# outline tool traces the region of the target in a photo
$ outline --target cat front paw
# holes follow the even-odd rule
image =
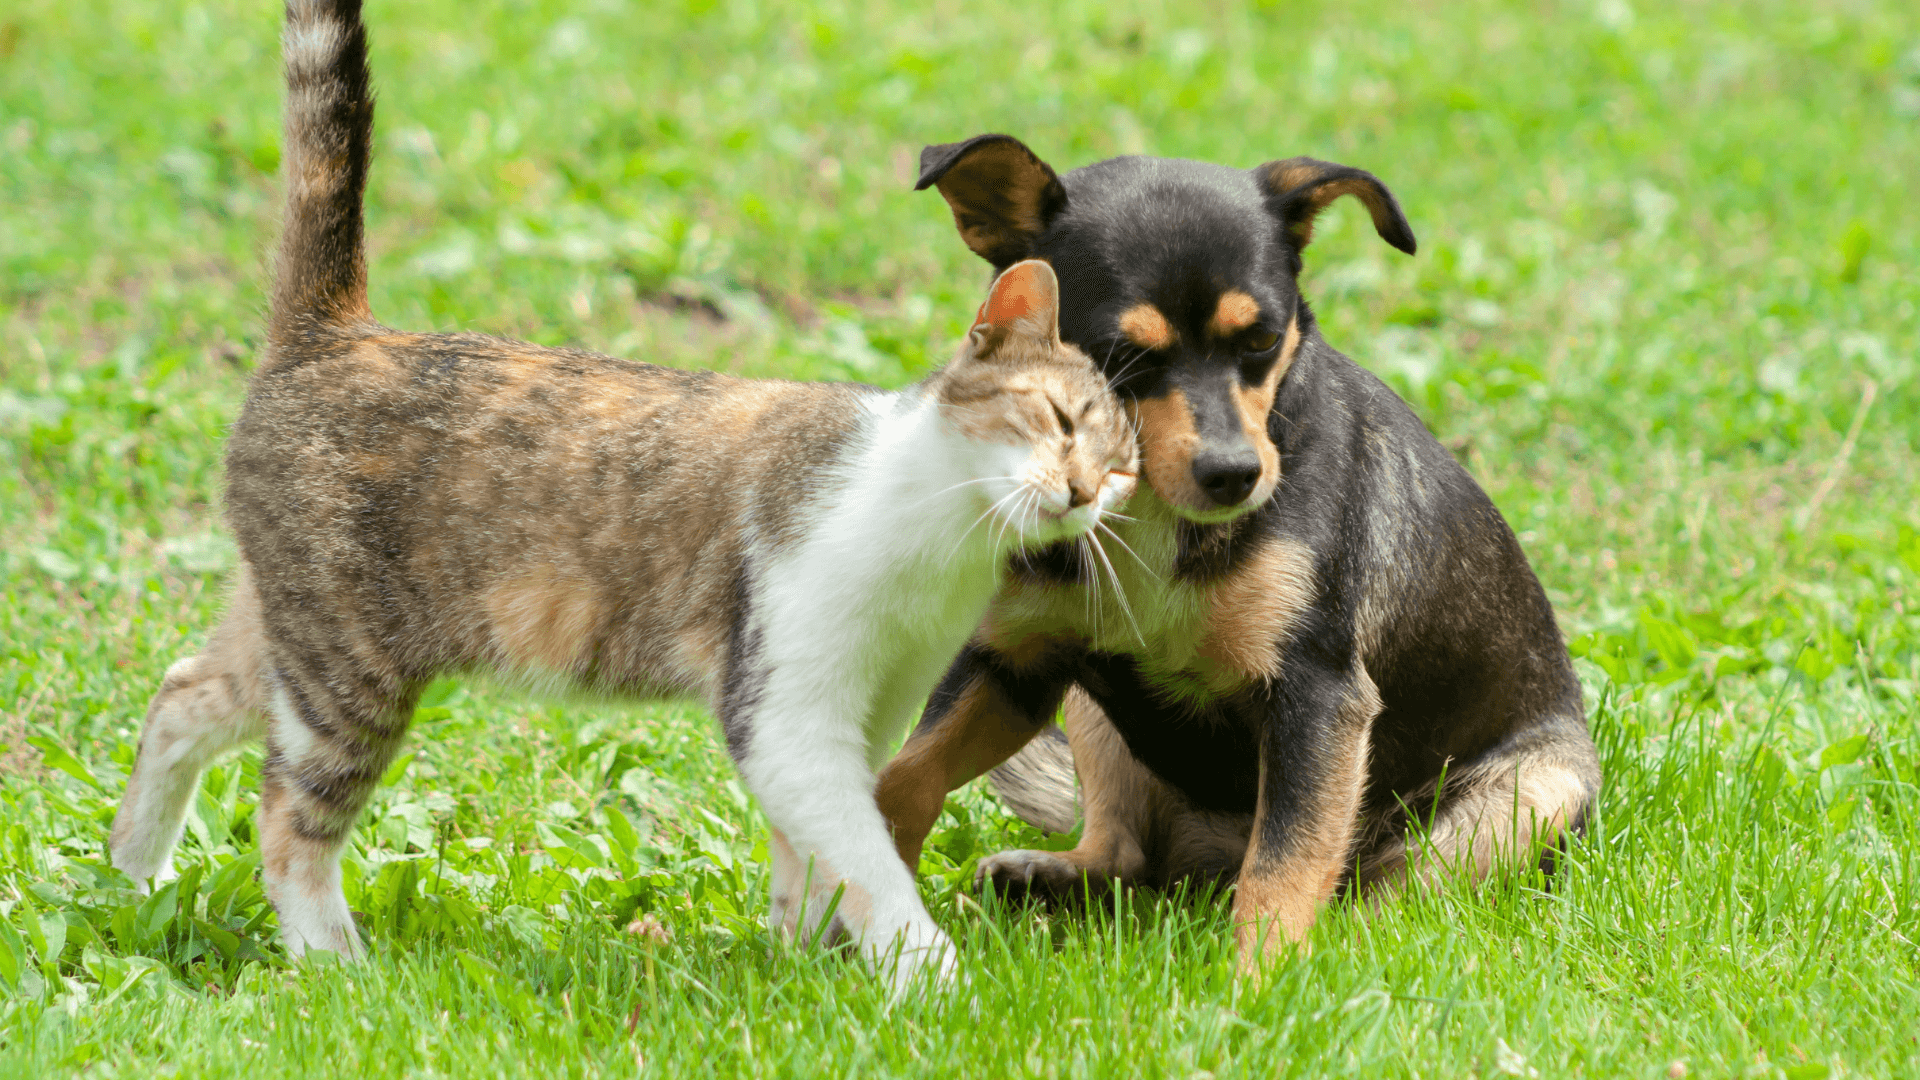
[[[910,923],[897,934],[891,948],[874,958],[883,966],[896,995],[902,994],[919,980],[940,988],[952,986],[958,977],[958,952],[951,939],[936,925],[930,921]]]

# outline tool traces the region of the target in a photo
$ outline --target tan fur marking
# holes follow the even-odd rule
[[[1253,324],[1260,314],[1259,304],[1252,297],[1243,291],[1230,289],[1223,293],[1218,300],[1215,312],[1207,326],[1208,333],[1215,338],[1229,337]]]
[[[1265,379],[1258,385],[1237,387],[1235,391],[1236,404],[1244,435],[1261,452],[1263,471],[1270,465],[1277,469],[1277,456],[1267,435],[1267,425],[1279,383],[1289,369],[1297,352],[1300,338],[1297,318],[1289,323],[1279,356]]]
[[[1131,405],[1138,424],[1143,471],[1149,484],[1163,500],[1176,505],[1207,507],[1212,503],[1192,477],[1192,461],[1200,446],[1200,439],[1195,427],[1191,408],[1183,392],[1175,389],[1162,396],[1142,399]]]
[[[1257,503],[1265,500],[1279,480],[1280,465],[1279,454],[1268,433],[1268,424],[1279,383],[1289,369],[1296,355],[1301,340],[1297,316],[1289,324],[1278,358],[1262,383],[1251,387],[1236,387],[1234,392],[1236,409],[1242,426],[1244,436],[1260,458],[1261,478],[1251,500]]]
[[[1264,762],[1251,842],[1235,892],[1234,910],[1241,976],[1257,975],[1270,957],[1304,940],[1321,906],[1331,898],[1350,856],[1366,774],[1370,726],[1382,707],[1375,685],[1361,672],[1351,693],[1336,710],[1331,728],[1323,737],[1334,741],[1335,759],[1329,766],[1331,774],[1322,781],[1313,813],[1287,841],[1284,852],[1268,852],[1263,841],[1266,778]]]
[[[981,880],[1061,896],[1073,895],[1085,880],[1097,890],[1112,882],[1137,882],[1149,866],[1143,843],[1148,823],[1181,797],[1135,759],[1096,702],[1077,687],[1069,691],[1063,705],[1062,724],[1071,747],[1072,764],[1088,796],[1080,839],[1073,849],[1063,852],[1016,850],[995,853],[980,863]]]
[[[944,805],[946,794],[1003,762],[1031,741],[1041,728],[1030,725],[984,681],[978,680],[966,687],[933,731],[913,735],[882,773],[875,793],[879,809],[894,831],[898,851],[910,870],[917,872],[921,846]]]
[[[1063,706],[1062,723],[1074,752],[1075,765],[1089,798],[1083,809],[1083,826],[1080,841],[1065,856],[1081,873],[1133,881],[1146,870],[1147,860],[1140,843],[1141,825],[1152,817],[1152,809],[1173,794],[1162,781],[1138,762],[1096,702],[1077,686],[1067,696]]]
[[[1315,223],[1314,216],[1337,198],[1344,195],[1357,196],[1368,208],[1370,215],[1378,226],[1385,212],[1385,206],[1377,189],[1362,179],[1351,178],[1327,183],[1313,189],[1309,197],[1310,213],[1295,224],[1293,230],[1296,241],[1303,247],[1311,242]]]
[[[1470,790],[1452,796],[1423,835],[1392,843],[1359,868],[1359,879],[1365,883],[1369,897],[1379,899],[1396,896],[1413,884],[1436,885],[1461,877],[1475,883],[1485,880],[1501,862],[1517,863],[1561,834],[1574,811],[1593,795],[1592,780],[1563,765],[1520,757],[1481,775],[1448,782],[1469,784]],[[1430,789],[1408,801],[1414,805],[1433,798]]]
[[[559,671],[571,671],[587,658],[594,633],[604,615],[589,583],[552,565],[534,567],[518,577],[490,588],[484,600],[495,641],[507,662]]]
[[[1296,164],[1291,162],[1280,162],[1275,165],[1268,175],[1270,188],[1273,192],[1283,193],[1309,182],[1322,173],[1322,168],[1317,165]]]
[[[1253,681],[1274,680],[1281,676],[1280,648],[1302,613],[1311,607],[1317,594],[1312,550],[1301,544],[1283,539],[1266,544],[1215,588],[1206,635],[1199,647],[1199,656]]]
[[[1178,880],[1213,881],[1230,874],[1242,864],[1248,841],[1250,814],[1215,813],[1194,808],[1185,796],[1140,764],[1098,704],[1076,687],[1065,698],[1061,722],[1071,747],[1071,764],[1080,777],[1084,822],[1079,843],[1070,852],[1007,851],[982,859],[982,877],[1059,896],[1077,894],[1083,882],[1096,892],[1115,882],[1169,887]],[[1158,853],[1153,861],[1146,856],[1149,847]]]
[[[1130,308],[1121,315],[1118,322],[1120,330],[1135,344],[1143,348],[1154,350],[1166,349],[1178,342],[1178,334],[1162,313],[1153,304],[1142,302]]]
[[[1359,178],[1350,178],[1326,183],[1314,189],[1311,202],[1317,207],[1324,207],[1337,198],[1346,195],[1353,195],[1369,203],[1376,198],[1375,188],[1364,180]]]
[[[953,213],[957,229],[970,249],[993,262],[998,255],[1024,246],[1044,228],[1039,209],[1044,191],[1056,181],[1048,168],[1023,147],[1007,142],[984,145],[968,154],[966,168],[952,170],[935,184]]]

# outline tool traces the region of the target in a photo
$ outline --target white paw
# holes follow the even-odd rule
[[[297,960],[323,955],[333,956],[343,961],[356,962],[365,958],[366,950],[356,929],[351,927],[321,932],[310,936],[296,931],[290,932],[283,927],[281,939],[291,958]]]
[[[347,961],[357,961],[365,958],[366,950],[351,914],[341,899],[335,911],[279,908],[281,941],[291,957],[297,960],[314,953],[328,953]]]
[[[916,921],[905,927],[874,956],[875,961],[884,967],[896,995],[905,992],[919,979],[938,987],[947,987],[955,982],[958,971],[958,952],[951,939],[931,921]]]
[[[148,838],[136,837],[119,845],[118,850],[112,853],[112,866],[131,879],[133,891],[142,896],[149,895],[154,889],[178,878],[179,874],[175,868],[170,854],[157,860],[150,855],[144,858],[133,854]],[[146,847],[156,846],[149,843]]]

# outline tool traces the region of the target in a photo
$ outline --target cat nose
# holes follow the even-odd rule
[[[1221,506],[1234,506],[1241,502],[1258,483],[1261,472],[1258,457],[1251,452],[1239,454],[1204,454],[1194,459],[1192,470],[1196,482],[1213,502]]]
[[[1076,509],[1082,506],[1090,504],[1093,500],[1093,495],[1076,484],[1069,483],[1069,509]]]

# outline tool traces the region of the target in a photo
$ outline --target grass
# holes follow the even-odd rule
[[[196,801],[176,886],[140,901],[105,863],[104,835],[159,673],[212,628],[234,552],[219,515],[219,448],[260,336],[278,157],[277,5],[19,1],[0,13],[0,983],[0,1075],[868,1075],[1920,1076],[1920,451],[1920,347],[1912,177],[1920,174],[1920,9],[1901,3],[1499,4],[1017,5],[543,2],[371,4],[382,121],[370,202],[375,312],[401,328],[477,328],[675,364],[899,384],[945,356],[987,279],[934,195],[909,193],[919,145],[1007,129],[1062,168],[1133,150],[1249,165],[1299,152],[1373,168],[1400,194],[1422,243],[1411,260],[1377,242],[1357,206],[1328,213],[1304,280],[1330,338],[1390,381],[1483,482],[1521,534],[1578,655],[1609,782],[1594,824],[1550,891],[1528,879],[1423,898],[1371,915],[1338,906],[1263,986],[1236,984],[1219,899],[1134,893],[1085,914],[1004,909],[966,886],[979,854],[1042,841],[975,788],[955,794],[922,866],[928,903],[964,948],[964,988],[894,1001],[857,965],[777,950],[762,929],[764,824],[732,778],[711,720],[690,706],[561,706],[448,682],[434,687],[347,860],[348,894],[375,941],[363,968],[288,968],[254,875],[255,753],[213,770]]]

